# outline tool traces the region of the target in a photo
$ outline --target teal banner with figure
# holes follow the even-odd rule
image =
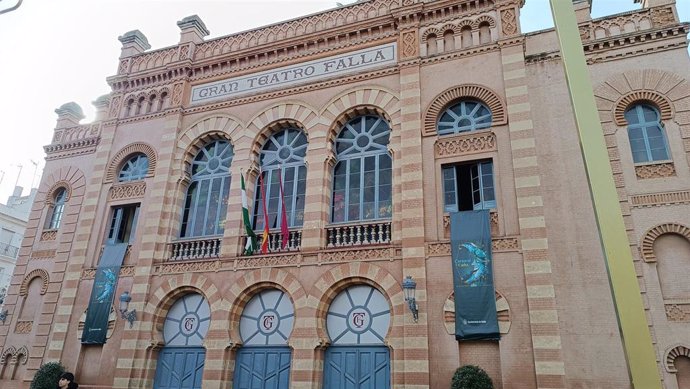
[[[454,288],[455,312],[455,334],[457,340],[496,340],[500,338],[497,316],[493,279],[491,245],[490,215],[488,210],[479,210],[451,213],[451,247]]]
[[[118,278],[125,254],[128,247],[128,243],[120,243],[118,244],[109,244],[105,246],[97,268],[86,317],[81,342],[83,344],[105,344],[109,318],[117,285]]]

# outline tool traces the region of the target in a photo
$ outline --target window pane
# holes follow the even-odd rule
[[[491,111],[481,102],[469,100],[463,100],[447,108],[439,117],[437,124],[437,133],[443,135],[453,133],[458,133],[475,130],[488,127],[491,125],[492,118]]]

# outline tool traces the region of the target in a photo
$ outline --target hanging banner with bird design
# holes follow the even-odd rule
[[[106,336],[108,328],[108,319],[113,302],[119,274],[128,245],[128,243],[119,243],[117,244],[109,244],[105,246],[97,269],[85,320],[83,333],[81,341],[82,344],[104,344],[106,341]]]
[[[455,334],[457,340],[496,340],[500,338],[496,309],[493,279],[491,247],[490,217],[489,210],[453,212],[450,216],[452,261],[454,284],[455,308]]]

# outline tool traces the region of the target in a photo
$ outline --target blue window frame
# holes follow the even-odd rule
[[[149,167],[149,162],[148,157],[144,154],[137,154],[127,160],[121,169],[118,178],[119,182],[125,182],[139,180],[143,179],[147,175]]]
[[[198,152],[192,163],[192,181],[187,192],[181,228],[181,237],[194,237],[219,235],[223,233],[227,210],[227,203],[231,178],[230,173],[230,167],[234,154],[232,145],[225,141],[215,141],[208,144]]]
[[[492,113],[488,107],[479,101],[469,100],[461,100],[447,108],[439,117],[437,124],[437,131],[439,135],[455,134],[464,132],[477,130],[490,127],[492,120]]]
[[[288,227],[298,227],[303,225],[306,182],[306,171],[305,158],[308,144],[306,136],[299,128],[289,128],[276,133],[268,139],[261,152],[260,160],[262,177],[266,199],[266,208],[268,216],[269,229],[281,228],[280,210],[284,201],[288,223]],[[255,194],[254,217],[254,228],[262,231],[264,224],[264,218],[260,184],[257,179]],[[279,176],[282,181],[283,189],[283,198],[281,198]]]
[[[628,123],[628,135],[634,163],[638,163],[667,160],[670,159],[666,137],[660,121],[660,115],[658,110],[650,105],[642,104],[637,104],[629,108],[625,113],[625,118]]]
[[[343,126],[335,142],[337,163],[334,168],[333,181],[333,191],[331,213],[331,221],[335,223],[340,222],[349,222],[363,220],[386,219],[391,218],[392,208],[392,160],[388,150],[388,146],[390,134],[390,126],[383,118],[372,115],[364,115],[351,120]]]
[[[448,165],[442,166],[442,174],[444,193],[444,210],[447,212],[453,212],[469,210],[491,209],[496,207],[496,202],[494,189],[493,165],[492,161],[481,161],[467,164]]]

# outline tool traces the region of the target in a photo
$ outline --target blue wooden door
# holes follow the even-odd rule
[[[237,354],[234,377],[234,389],[287,389],[289,386],[289,379],[291,360],[291,351],[289,347],[244,347],[239,350]]]
[[[388,348],[384,346],[372,346],[368,347],[358,346],[353,347],[343,346],[334,346],[326,349],[324,371],[324,388],[331,389],[390,389],[390,354]]]
[[[160,350],[154,383],[154,389],[200,389],[205,358],[205,349],[200,347],[166,347]]]

